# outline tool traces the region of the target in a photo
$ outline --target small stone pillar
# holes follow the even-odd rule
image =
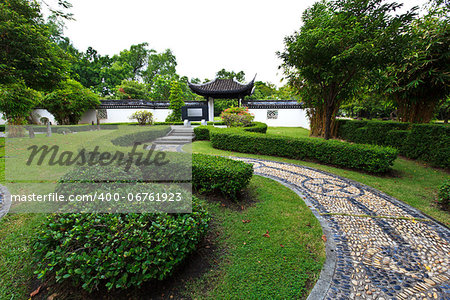
[[[191,127],[191,124],[189,120],[185,119],[184,122],[184,127]]]
[[[201,125],[207,125],[207,121],[204,119],[201,120]]]
[[[208,115],[209,121],[213,122],[214,120],[214,99],[210,97],[208,99]]]
[[[51,137],[52,133],[50,124],[52,123],[50,122],[48,122],[47,125],[47,131],[46,135],[47,137]]]
[[[28,127],[29,137],[31,139],[35,137],[35,135],[34,130],[32,126],[30,126]]]

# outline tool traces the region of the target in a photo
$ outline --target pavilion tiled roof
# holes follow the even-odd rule
[[[201,96],[215,98],[237,99],[241,98],[242,100],[245,96],[249,96],[253,93],[254,81],[255,79],[246,84],[240,83],[233,79],[217,79],[203,84],[194,84],[189,82],[189,86],[193,92]]]

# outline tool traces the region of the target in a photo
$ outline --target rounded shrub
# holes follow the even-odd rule
[[[237,194],[248,185],[253,174],[253,169],[252,165],[239,161],[229,159],[222,157],[199,154],[193,154],[192,159],[192,181],[193,189],[201,193],[206,193],[217,192],[229,198],[236,200],[237,198]]]
[[[225,124],[229,127],[245,127],[250,125],[254,119],[254,115],[250,114],[247,107],[236,107],[232,106],[232,107],[226,109],[222,112],[220,116]]]
[[[154,123],[153,116],[153,115],[151,112],[147,111],[137,111],[130,116],[130,120],[137,120],[138,124],[141,125],[147,125],[145,124],[151,125]]]
[[[58,282],[66,282],[90,292],[101,289],[124,289],[132,287],[138,287],[149,280],[162,280],[168,277],[179,264],[192,252],[207,230],[210,217],[197,198],[193,198],[192,214],[151,214],[147,213],[137,214],[132,213],[128,214],[54,214],[49,216],[38,233],[33,248],[39,278],[54,279]]]

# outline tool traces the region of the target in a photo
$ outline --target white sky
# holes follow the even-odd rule
[[[84,51],[90,46],[103,55],[114,55],[134,44],[149,42],[149,47],[159,51],[170,48],[177,57],[177,72],[183,76],[214,79],[216,72],[222,68],[235,71],[243,70],[250,81],[257,72],[257,80],[268,81],[280,86],[282,71],[277,69],[281,62],[274,52],[283,50],[283,38],[301,27],[301,13],[314,3],[314,0],[279,0],[275,1],[261,0],[192,0],[188,1],[182,0],[70,0],[73,6],[71,10],[76,20],[66,22],[65,35],[69,37],[77,49]],[[422,5],[426,0],[408,0],[405,6]]]

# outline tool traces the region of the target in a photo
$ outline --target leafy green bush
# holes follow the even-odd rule
[[[450,180],[447,180],[443,182],[439,189],[439,195],[438,193],[439,201],[440,201],[442,205],[447,206],[450,204]]]
[[[131,146],[137,143],[143,143],[150,142],[154,140],[159,137],[165,136],[171,130],[170,126],[157,126],[149,128],[148,130],[130,134],[123,135],[116,138],[110,141],[115,145],[120,146]]]
[[[394,148],[371,145],[353,144],[333,140],[329,140],[305,138],[294,138],[284,137],[254,133],[248,133],[225,130],[214,130],[210,132],[211,145],[215,148],[240,152],[286,157],[296,159],[312,159],[321,162],[376,173],[386,172],[393,164],[399,152]]]
[[[105,288],[109,290],[137,287],[150,280],[162,280],[168,277],[173,271],[194,249],[206,232],[210,218],[207,212],[201,205],[198,199],[193,196],[192,213],[188,214],[151,214],[147,213],[137,214],[55,214],[49,216],[39,232],[33,246],[39,278],[54,278],[58,282],[67,282],[89,291]]]
[[[236,199],[237,194],[244,188],[247,186],[253,174],[253,168],[250,164],[221,157],[199,154],[193,154],[192,161],[192,182],[194,190],[203,193],[218,192],[232,199]]]
[[[254,119],[254,115],[250,114],[247,107],[236,107],[232,106],[232,107],[226,109],[222,112],[220,116],[225,124],[229,127],[246,127],[250,125]]]
[[[254,132],[262,133],[266,133],[267,129],[267,124],[260,122],[253,122],[250,126],[246,127],[237,128],[219,129],[222,130],[227,130],[235,132],[243,131]],[[215,129],[215,127],[210,125],[206,126],[199,126],[195,128],[194,127],[194,132],[196,140],[210,140],[210,131]]]
[[[137,120],[138,124],[141,125],[145,125],[147,124],[152,125],[154,122],[152,113],[148,111],[137,111],[130,116],[130,120]]]

